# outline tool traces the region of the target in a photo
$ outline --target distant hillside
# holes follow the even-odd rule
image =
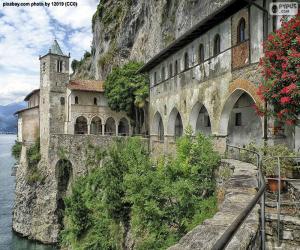
[[[25,102],[22,102],[18,103],[14,103],[3,106],[0,105],[0,133],[3,132],[17,132],[17,117],[14,116],[14,113],[17,111],[26,107],[26,103]]]

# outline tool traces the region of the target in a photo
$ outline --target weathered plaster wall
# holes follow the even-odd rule
[[[30,143],[35,142],[39,135],[40,122],[39,117],[39,107],[34,107],[36,108],[32,108],[25,110],[19,114],[18,126],[20,130],[19,133],[20,131],[21,138],[19,137],[18,139],[23,141],[25,143]]]
[[[29,98],[28,103],[28,108],[35,107],[39,105],[39,92],[38,92],[34,94]]]

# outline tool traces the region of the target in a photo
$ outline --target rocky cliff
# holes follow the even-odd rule
[[[79,78],[104,79],[110,70],[115,65],[119,65],[131,59],[145,62],[171,43],[194,25],[230,1],[231,0],[217,0],[213,1],[207,0],[187,0],[183,1],[177,0],[126,0],[122,1],[116,0],[101,0],[94,15],[92,22],[93,34],[91,57],[84,60],[76,70],[72,78]]]

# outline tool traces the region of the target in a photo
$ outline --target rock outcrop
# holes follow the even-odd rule
[[[170,44],[181,35],[193,26],[221,7],[232,1],[230,0],[219,0],[215,1],[203,0],[199,1],[193,0],[187,0],[183,1],[175,0],[128,0],[124,1],[112,0],[107,1],[100,1],[92,22],[93,28],[93,37],[91,53],[91,58],[88,59],[79,66],[72,77],[77,78],[106,79],[105,78],[113,66],[122,64],[131,59],[139,61],[145,62]]]

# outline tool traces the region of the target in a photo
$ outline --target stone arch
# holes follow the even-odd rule
[[[64,159],[60,159],[56,164],[55,170],[55,174],[57,182],[57,212],[58,220],[59,224],[63,227],[63,215],[65,208],[64,198],[65,198],[71,182],[73,173],[72,164],[69,160]]]
[[[102,133],[102,121],[100,117],[96,116],[95,116],[91,119],[90,130],[90,134],[101,135]]]
[[[244,89],[239,88],[235,88],[228,97],[223,107],[220,119],[219,132],[220,135],[226,135],[229,144],[240,145],[240,146],[245,145],[253,141],[261,141],[263,134],[262,123],[262,119],[257,115],[252,105],[257,104],[257,99],[248,91]]]
[[[119,121],[118,128],[118,135],[123,136],[128,136],[129,134],[129,124],[128,120],[124,117]]]
[[[160,141],[164,141],[164,126],[161,114],[157,111],[154,116],[152,126],[152,134],[157,136]]]
[[[76,118],[74,128],[75,126],[74,131],[74,133],[77,134],[87,134],[88,132],[88,122],[87,118],[83,116],[80,116]]]
[[[211,133],[211,120],[207,110],[205,106],[199,102],[197,102],[193,107],[190,116],[189,123],[191,126],[195,134],[198,132],[200,132],[206,135],[210,135]]]
[[[109,117],[106,121],[105,126],[105,134],[108,135],[116,135],[116,126],[115,119],[113,117]]]
[[[171,112],[169,116],[168,125],[168,135],[178,137],[182,136],[183,132],[183,125],[181,116],[178,110],[174,107]]]

